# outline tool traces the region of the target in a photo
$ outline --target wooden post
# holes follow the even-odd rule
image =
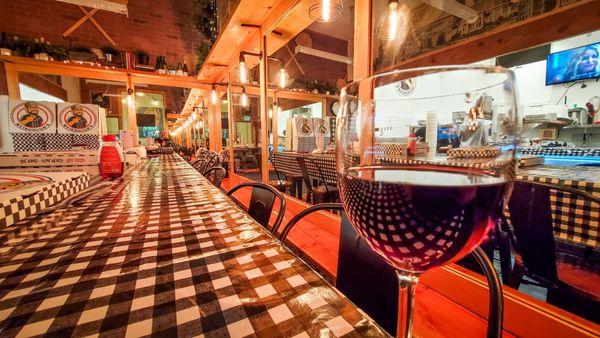
[[[130,75],[128,73],[127,77],[127,81],[126,85],[127,91],[127,95],[131,94],[131,98],[126,98],[128,107],[127,112],[128,130],[132,131],[133,144],[135,148],[139,145],[138,134],[137,121],[135,99],[136,99],[135,92],[135,88],[134,84]]]
[[[353,73],[353,80],[358,80],[372,75],[371,47],[372,43],[372,2],[369,0],[355,0],[354,20]],[[371,163],[372,159],[371,150],[374,144],[374,121],[372,113],[372,97],[373,89],[370,81],[359,86],[359,97],[361,106],[359,119],[356,127],[357,133],[360,129],[359,145],[361,164]]]
[[[268,157],[268,81],[268,70],[267,37],[261,30],[260,41],[260,52],[262,56],[260,60],[260,127],[261,125],[260,134],[260,139],[261,147],[260,147],[262,180],[265,184],[269,182]]]
[[[20,95],[19,80],[18,72],[10,69],[7,66],[5,71],[7,84],[8,95],[10,99],[21,99]]]
[[[277,105],[277,109],[275,109],[275,105],[273,104],[272,106],[272,124],[273,146],[273,152],[277,152],[278,150],[278,117],[279,105]],[[273,103],[275,103],[277,100],[277,92],[275,91],[273,95]]]
[[[227,76],[227,83],[228,81],[227,89],[228,111],[228,116],[229,138],[229,154],[230,152],[229,161],[229,170],[232,175],[234,172],[234,152],[235,132],[234,127],[235,123],[234,118],[235,115],[233,109],[233,100],[231,88],[231,75],[228,71]]]
[[[221,100],[219,94],[217,95],[219,98],[216,105],[211,103],[208,106],[208,137],[210,145],[210,149],[215,151],[219,151],[222,147],[221,134]]]

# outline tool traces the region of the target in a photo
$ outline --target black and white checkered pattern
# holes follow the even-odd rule
[[[84,145],[87,149],[94,150],[99,149],[100,144],[98,135],[85,135],[67,134],[45,133],[36,134],[26,133],[13,133],[12,136],[14,148],[14,152],[33,151],[66,150],[71,150],[74,145]]]
[[[600,157],[600,148],[581,148],[559,147],[548,147],[544,148],[538,147],[533,148],[523,148],[521,151],[522,154],[537,155],[567,156],[575,156],[596,157]]]
[[[0,259],[0,329],[3,335],[100,336],[208,336],[212,337],[275,336],[297,337],[332,336],[386,336],[383,331],[241,210],[217,188],[213,186],[178,156],[162,155],[135,168],[122,180],[118,180],[108,193],[91,197],[75,210],[62,210],[65,216],[57,220],[55,212],[36,222],[56,222],[44,231],[28,234],[27,240],[5,242]]]
[[[0,203],[0,229],[10,226],[35,214],[45,209],[86,188],[89,183],[90,177],[88,173],[83,173],[79,176],[65,181],[55,182],[32,195],[24,197],[20,196],[12,199],[5,203]]]
[[[447,151],[448,158],[468,158],[489,157],[494,157],[498,156],[498,148],[494,147],[462,147],[458,148],[452,148]]]
[[[570,193],[554,190],[550,190],[550,201],[553,219],[554,231],[555,236],[563,240],[591,247],[597,247],[600,243],[600,205],[591,202],[577,197]],[[575,188],[590,193],[596,197],[600,197],[600,180],[595,182],[590,182],[556,178],[536,175],[517,175],[517,178],[525,180]]]

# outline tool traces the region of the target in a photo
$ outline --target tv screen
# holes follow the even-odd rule
[[[546,80],[546,85],[551,85],[569,82],[600,77],[600,42],[597,43],[562,51],[548,55],[547,59]]]

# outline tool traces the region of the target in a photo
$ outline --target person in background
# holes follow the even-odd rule
[[[599,58],[600,60],[600,51],[597,45],[592,45],[590,46],[582,47],[575,52],[569,61],[565,70],[563,73],[558,75],[555,79],[556,82],[565,82],[579,79],[596,77],[600,75]]]
[[[475,147],[487,145],[487,129],[482,117],[481,107],[477,105],[469,110],[465,123],[461,124],[458,130],[459,138],[461,147]]]
[[[162,130],[158,138],[155,139],[154,142],[160,144],[161,147],[167,146],[170,144],[170,140],[168,137],[168,133]]]

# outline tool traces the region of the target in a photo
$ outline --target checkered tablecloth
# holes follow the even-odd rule
[[[551,206],[555,236],[563,240],[595,248],[600,245],[600,205],[581,199],[570,193],[551,190],[550,194]],[[600,198],[600,168],[567,166],[537,166],[519,170],[516,177],[519,179],[565,186],[581,190],[589,193],[596,197]]]
[[[325,181],[328,185],[337,186],[337,177],[335,163],[335,158],[334,154],[316,154],[293,152],[289,152],[277,152],[273,153],[273,161],[278,171],[287,174],[292,174],[301,175],[300,167],[296,158],[301,157],[310,158],[315,164],[321,172]],[[319,179],[321,177],[315,177]],[[311,172],[309,171],[309,176]]]
[[[152,335],[165,337],[178,336],[234,337],[253,336],[274,337],[386,336],[384,332],[334,289],[252,220],[217,188],[211,185],[177,155],[162,155],[136,167],[110,189],[89,198],[76,208],[56,211],[29,224],[16,224],[35,228],[24,235],[4,242],[0,250],[0,336],[7,336],[137,336]]]

